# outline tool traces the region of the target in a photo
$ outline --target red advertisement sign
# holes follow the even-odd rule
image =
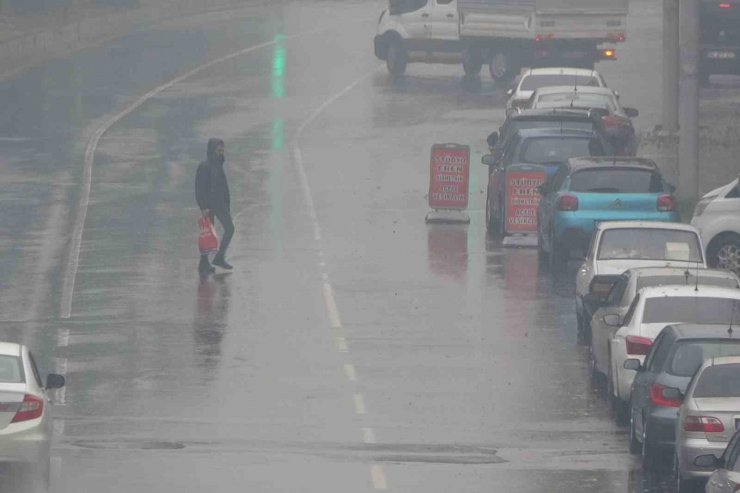
[[[444,209],[465,210],[468,205],[469,168],[470,156],[470,150],[468,146],[453,144],[437,144],[432,147],[430,173],[429,206],[433,209]]]
[[[506,173],[506,203],[505,207],[506,227],[507,232],[518,233],[532,233],[537,231],[537,213],[541,197],[538,187],[545,182],[546,174],[544,170],[531,168],[526,170],[519,169],[515,166],[510,166]]]

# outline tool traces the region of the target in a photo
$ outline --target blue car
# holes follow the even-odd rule
[[[676,201],[673,195],[674,187],[666,182],[656,164],[649,159],[626,157],[587,157],[571,159],[560,165],[554,174],[541,188],[542,197],[538,211],[538,234],[540,259],[544,260],[548,256],[553,267],[566,266],[571,249],[584,250],[588,247],[596,224],[601,221],[630,220],[679,222],[680,218]]]

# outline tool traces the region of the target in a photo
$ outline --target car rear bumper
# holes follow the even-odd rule
[[[702,438],[699,439],[693,438],[690,439],[685,439],[682,443],[678,444],[677,450],[681,474],[684,479],[701,478],[708,478],[714,470],[713,468],[701,468],[694,465],[694,461],[699,455],[712,454],[719,458],[723,453],[728,443],[720,442],[711,442]]]
[[[0,431],[0,463],[17,462],[36,462],[48,456],[50,452],[51,442],[51,433],[45,428],[41,419],[25,423],[18,423],[9,425]]]

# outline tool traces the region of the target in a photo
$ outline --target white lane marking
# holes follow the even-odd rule
[[[65,420],[63,419],[56,419],[53,421],[53,425],[54,435],[57,436],[63,436],[65,431]]]
[[[56,389],[55,396],[55,400],[54,404],[60,406],[66,405],[66,386]],[[67,358],[57,358],[56,361],[56,373],[64,376],[67,372],[68,362]]]
[[[373,465],[371,468],[371,474],[373,486],[376,490],[387,490],[387,484],[384,471],[382,466],[378,465]]]
[[[78,207],[78,214],[75,220],[70,248],[63,282],[60,313],[60,317],[65,319],[71,317],[72,303],[79,262],[82,239],[90,199],[92,171],[96,148],[101,137],[116,123],[134,111],[150,99],[165,90],[215,65],[276,44],[279,40],[274,40],[249,47],[234,53],[224,56],[200,66],[156,88],[142,96],[127,108],[112,117],[97,129],[87,146],[84,159],[82,191]],[[324,29],[317,29],[283,37],[284,41],[319,32]]]
[[[60,358],[56,359],[56,373],[62,375],[66,374],[68,366],[68,362],[67,358]]]
[[[355,408],[356,414],[360,414],[361,415],[366,413],[363,396],[359,393],[355,393],[353,397]]]
[[[324,289],[325,301],[327,310],[330,320],[332,328],[341,328],[341,321],[339,315],[338,309],[335,302],[333,292],[331,286],[328,282],[324,282]]]
[[[344,365],[344,371],[347,378],[351,381],[356,381],[357,377],[356,376],[356,371],[354,365],[350,363],[348,363]]]
[[[338,352],[343,353],[349,352],[348,351],[348,347],[346,341],[346,339],[342,337],[336,337],[335,340],[336,347]]]
[[[67,329],[63,329],[59,331],[58,336],[58,346],[61,347],[67,347],[69,344],[70,331]]]
[[[373,429],[371,428],[363,428],[363,439],[364,443],[369,444],[375,444],[376,442],[375,434]]]

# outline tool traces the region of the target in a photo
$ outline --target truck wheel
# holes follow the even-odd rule
[[[512,79],[515,71],[508,55],[499,52],[494,54],[489,64],[489,74],[494,82],[499,83],[505,83]]]
[[[406,69],[407,63],[407,53],[402,41],[398,39],[392,39],[389,43],[386,59],[386,63],[388,71],[391,75],[403,75]]]

